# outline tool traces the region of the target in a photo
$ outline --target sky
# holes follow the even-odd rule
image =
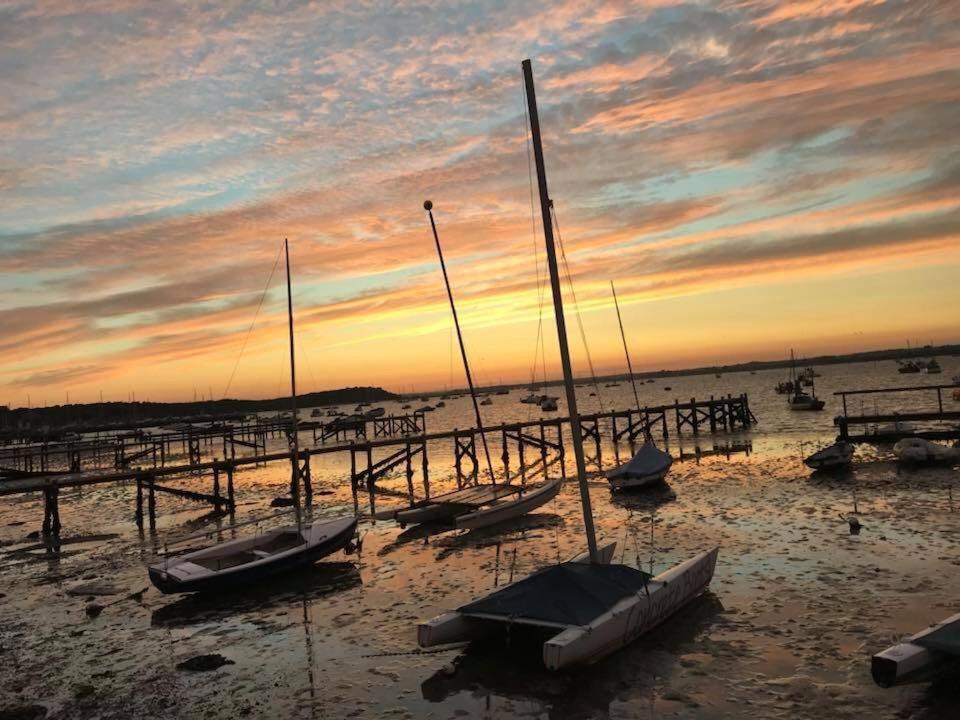
[[[102,0],[75,3],[9,0],[0,6],[0,402],[17,406],[93,401],[278,396],[289,390],[282,242],[290,241],[300,391],[371,384],[402,392],[464,384],[445,293],[423,200],[432,200],[472,368],[480,383],[517,382],[560,372],[524,108],[521,60],[533,59],[550,191],[562,240],[565,301],[576,373],[623,372],[625,364],[609,283],[615,282],[634,369],[651,370],[807,355],[960,340],[960,4],[953,1],[774,0],[559,2],[165,2]]]

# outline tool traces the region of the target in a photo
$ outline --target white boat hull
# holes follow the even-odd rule
[[[455,521],[456,528],[475,529],[489,526],[522,516],[547,503],[558,495],[562,487],[562,480],[558,479],[521,495],[518,499],[503,501],[484,509],[458,516]]]
[[[663,583],[660,587],[647,594],[638,594],[624,599],[611,609],[584,627],[568,628],[544,643],[543,660],[547,669],[556,670],[575,665],[592,663],[623,647],[662,622],[708,587],[714,573],[718,552],[718,547],[690,559],[653,578],[652,583]]]
[[[885,688],[929,680],[940,672],[948,665],[958,662],[958,657],[942,652],[929,649],[913,643],[943,626],[960,621],[960,612],[943,621],[935,624],[912,636],[906,641],[893,646],[873,656],[871,664],[871,673],[876,684]]]

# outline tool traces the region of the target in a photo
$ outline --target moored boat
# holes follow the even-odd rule
[[[569,349],[553,231],[552,203],[547,186],[531,63],[525,59],[523,67],[527,103],[538,182],[549,273],[565,389],[588,552],[575,560],[550,566],[475,601],[418,625],[418,641],[422,648],[487,637],[493,629],[509,631],[520,624],[549,634],[541,649],[544,665],[553,670],[595,661],[616,651],[667,618],[708,586],[714,573],[718,549],[707,550],[655,577],[628,565],[611,563],[615,544],[598,547],[594,526],[577,401]]]
[[[219,544],[154,564],[148,568],[150,580],[162,593],[213,592],[248,586],[276,574],[300,568],[348,547],[356,532],[357,518],[350,516],[306,526],[299,531],[293,527],[277,529],[252,538],[243,538]]]
[[[300,568],[347,547],[356,532],[358,517],[351,515],[305,526],[302,520],[299,486],[300,473],[297,469],[290,487],[296,518],[296,526],[277,529],[261,535],[224,542],[172,558],[166,557],[163,562],[148,567],[148,574],[152,583],[164,593],[213,592],[249,585],[270,576]],[[297,405],[292,297],[288,243],[284,240],[286,263],[291,392],[290,400],[292,409],[289,415],[292,429],[300,429]],[[299,468],[299,432],[289,432],[291,451],[290,457],[292,469]]]
[[[960,667],[960,613],[956,614],[917,633],[901,643],[896,644],[873,656],[871,663],[871,674],[876,684],[884,688],[911,683],[931,680],[948,669]]]
[[[851,443],[840,441],[821,449],[804,459],[804,463],[813,470],[823,470],[850,466],[853,456],[853,447]]]
[[[651,485],[662,481],[669,471],[672,465],[673,459],[670,454],[656,447],[652,440],[648,438],[644,444],[630,460],[616,468],[607,472],[606,476],[612,488],[617,490],[632,489]]]
[[[542,648],[543,663],[550,671],[594,662],[616,651],[662,622],[707,588],[714,574],[718,551],[717,547],[699,554],[654,577],[631,566],[611,563],[615,543],[604,548],[599,562],[591,563],[586,555],[565,563],[550,566],[446,614],[420,624],[418,628],[418,643],[422,648],[483,638],[496,630],[505,630],[515,625],[541,629],[547,635]],[[562,596],[563,602],[544,602],[545,597],[557,599]]]
[[[960,449],[949,447],[917,437],[908,437],[900,440],[893,446],[893,451],[899,461],[906,464],[924,465],[951,464],[960,460]]]

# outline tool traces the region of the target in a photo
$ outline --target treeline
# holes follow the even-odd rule
[[[72,427],[88,429],[109,428],[130,425],[142,425],[148,420],[170,421],[180,418],[223,418],[257,412],[286,411],[290,409],[290,397],[261,400],[226,399],[213,401],[167,403],[155,402],[113,402],[61,405],[42,408],[24,408],[10,409],[0,405],[0,428],[56,428],[68,430]],[[310,393],[298,396],[298,407],[309,407],[378,402],[398,397],[379,387],[350,387],[342,389]]]

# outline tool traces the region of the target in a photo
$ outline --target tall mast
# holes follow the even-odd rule
[[[423,207],[428,213],[447,293],[456,330],[461,355],[466,377],[469,387],[477,425],[485,453],[489,473],[492,484],[496,484],[490,455],[484,431],[483,425],[471,372],[463,340],[456,309],[434,218],[432,211],[433,206],[431,200],[426,200]]]
[[[632,365],[623,326],[616,293],[613,281],[611,279],[611,288],[615,305],[617,317],[628,369],[631,385],[635,400],[637,410],[640,411],[640,403],[633,372]],[[649,426],[646,433],[649,437]]]
[[[302,530],[302,524],[299,487],[299,472],[298,412],[297,405],[293,317],[291,279],[288,241],[285,237],[284,244],[286,267],[289,345],[291,384],[292,463],[291,493],[294,504],[298,531]]]
[[[583,449],[580,418],[578,411],[563,308],[563,303],[554,242],[551,212],[552,202],[549,197],[540,132],[531,61],[527,59],[522,62],[531,131],[537,174],[546,250],[557,328],[559,347],[569,413],[584,523],[590,559],[594,563],[599,562]]]

